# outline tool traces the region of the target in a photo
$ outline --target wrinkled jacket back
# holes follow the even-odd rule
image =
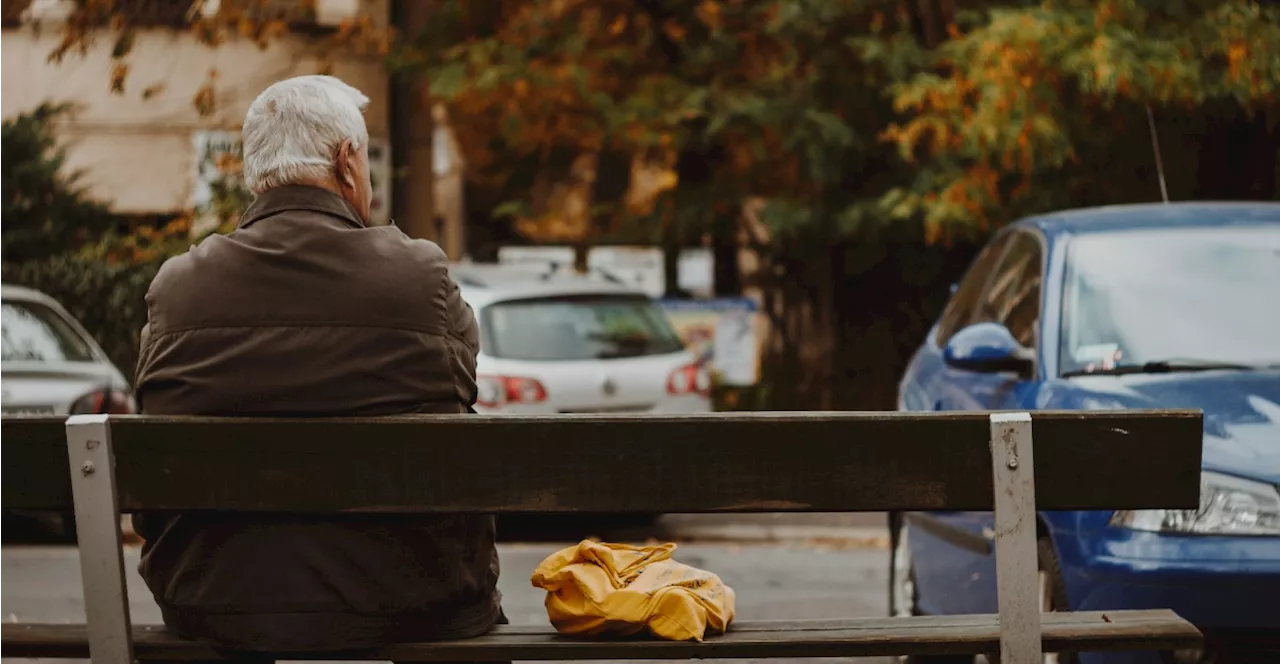
[[[144,413],[225,416],[367,416],[415,413],[464,413],[475,400],[476,323],[448,274],[445,254],[433,243],[408,238],[396,227],[365,227],[341,197],[311,187],[286,187],[265,192],[245,213],[240,228],[226,236],[213,236],[162,266],[148,294],[149,323],[143,334],[135,388]],[[296,651],[355,648],[409,640],[473,636],[487,631],[499,617],[498,566],[492,517],[407,517],[347,516],[312,518],[214,514],[150,514],[135,521],[145,542],[141,571],[171,627],[186,634],[249,650]],[[459,445],[466,441],[424,439],[423,445]]]

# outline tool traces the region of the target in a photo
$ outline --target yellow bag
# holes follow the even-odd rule
[[[708,631],[713,634],[724,633],[734,616],[735,593],[717,575],[676,562],[670,558],[677,545],[671,543],[644,547],[584,541],[550,555],[536,569],[531,580],[534,586],[549,591],[545,603],[551,623],[559,633],[571,635],[633,635],[647,628],[654,635],[667,640],[701,640]]]

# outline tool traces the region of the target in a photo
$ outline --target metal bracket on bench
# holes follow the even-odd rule
[[[1042,661],[1041,610],[1038,592],[1038,561],[1031,414],[1025,413],[995,413],[990,416],[991,448],[994,492],[994,519],[996,538],[997,589],[1000,630],[1000,664],[1038,664]]]
[[[116,484],[108,415],[80,415],[69,418],[66,424],[68,453],[91,659],[93,664],[133,664],[130,620]]]

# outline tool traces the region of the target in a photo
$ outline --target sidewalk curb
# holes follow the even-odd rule
[[[795,543],[844,548],[888,549],[890,536],[886,527],[848,527],[781,525],[750,525],[728,524],[683,527],[673,534],[676,541],[716,543],[767,544],[782,544]]]

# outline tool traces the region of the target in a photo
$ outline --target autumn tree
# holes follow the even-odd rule
[[[928,327],[929,313],[909,316],[910,330],[894,332],[857,312],[868,308],[884,319],[903,303],[877,296],[880,284],[849,285],[882,265],[894,243],[919,229],[930,244],[976,237],[1020,215],[1056,208],[1160,198],[1162,185],[1175,197],[1275,197],[1276,183],[1275,88],[1280,79],[1280,17],[1274,4],[1242,0],[993,2],[813,0],[666,2],[526,2],[444,2],[440,18],[412,44],[434,94],[458,108],[459,130],[478,171],[499,182],[515,162],[612,150],[673,166],[677,184],[647,217],[609,214],[610,230],[670,241],[709,234],[732,251],[735,237],[725,232],[749,200],[764,200],[751,240],[765,255],[777,289],[818,313],[817,336],[833,349],[848,328],[862,326],[852,338],[896,351],[866,353],[853,364],[889,357],[880,382],[891,386],[903,356]],[[1223,143],[1229,154],[1252,150],[1247,159],[1221,159]],[[813,336],[799,328],[783,347]],[[1236,176],[1211,182],[1224,171]]]
[[[913,181],[893,190],[886,198],[899,218],[923,214],[933,232],[958,225],[1001,223],[1017,215],[1054,208],[1161,198],[1158,166],[1168,167],[1171,198],[1275,198],[1280,128],[1276,93],[1280,93],[1280,9],[1273,3],[1215,0],[1173,2],[1053,0],[1032,5],[995,8],[984,15],[969,13],[951,28],[954,37],[932,53],[932,67],[892,86],[895,105],[904,118],[886,128],[883,136],[897,144],[905,161],[921,165]],[[1211,153],[1224,146],[1244,158],[1215,160]],[[1215,181],[1214,174],[1226,171],[1235,175],[1224,183]],[[1165,139],[1163,160],[1155,153],[1161,132]],[[1207,158],[1186,150],[1188,137]],[[1214,127],[1236,127],[1235,136]]]
[[[873,374],[880,391],[851,399],[857,406],[885,406],[904,356],[926,330],[946,291],[940,287],[963,263],[945,249],[957,242],[977,242],[992,229],[1024,213],[1093,204],[1160,199],[1163,185],[1171,198],[1206,197],[1275,198],[1278,146],[1276,87],[1280,84],[1280,8],[1258,0],[438,0],[423,30],[394,37],[363,17],[324,38],[329,46],[386,54],[393,71],[428,80],[431,98],[446,104],[467,161],[469,187],[483,196],[485,211],[512,218],[524,233],[570,242],[645,241],[673,247],[710,238],[717,249],[719,291],[737,290],[736,248],[745,243],[763,255],[765,292],[786,352],[813,345],[824,350],[806,361],[831,376]],[[236,37],[265,43],[290,27],[289,11],[309,12],[309,4],[222,0],[215,12],[194,12],[189,29],[212,46]],[[113,37],[126,75],[132,1],[86,0],[68,25],[63,54],[104,30]],[[629,201],[622,195],[637,164],[669,175],[657,201]],[[576,219],[548,213],[556,195],[575,203]]]

